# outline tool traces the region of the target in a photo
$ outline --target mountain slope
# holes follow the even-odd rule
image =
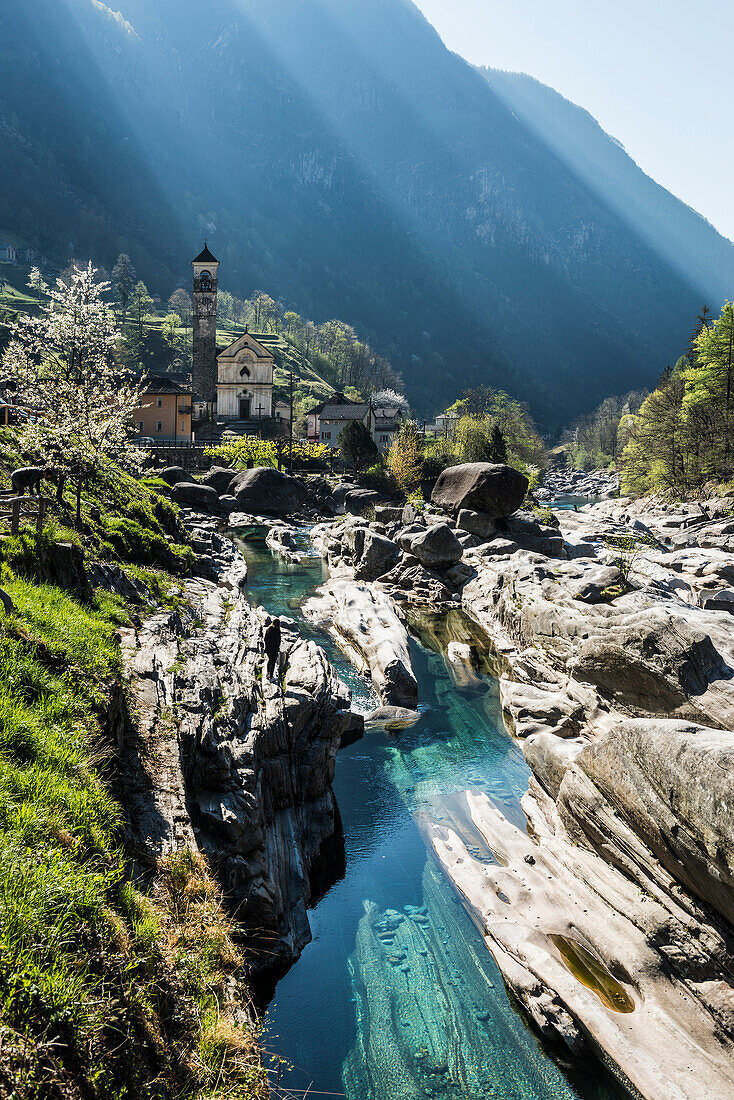
[[[0,227],[30,236],[29,225],[48,252],[47,236],[110,264],[123,240],[142,273],[164,294],[179,278],[188,279],[188,259],[204,234],[222,262],[221,285],[243,295],[261,286],[317,320],[343,316],[403,371],[413,401],[428,414],[467,385],[485,380],[530,400],[539,422],[552,428],[605,396],[651,382],[669,359],[676,357],[704,297],[714,309],[734,278],[734,248],[701,219],[684,233],[674,214],[688,209],[648,181],[670,216],[647,228],[649,203],[633,191],[625,202],[642,209],[633,218],[585,173],[583,164],[529,124],[518,101],[446,49],[409,0],[210,0],[205,7],[193,0],[119,0],[120,19],[97,0],[35,0],[32,22],[23,0],[6,0],[0,59],[14,78],[0,88],[0,119],[14,122],[10,154],[0,172]],[[683,253],[697,255],[694,275],[670,261]],[[30,107],[14,89],[17,79],[34,89]],[[22,167],[23,197],[12,190],[16,161]],[[50,123],[35,103],[53,103]],[[43,45],[60,42],[50,63]],[[552,137],[561,127],[544,121]]]
[[[703,296],[712,295],[717,303],[732,294],[732,242],[717,233],[708,221],[645,174],[616,139],[607,134],[589,112],[567,100],[553,89],[525,74],[489,69],[480,70],[491,87],[521,120],[551,149],[607,204],[667,262],[685,272],[690,281]]]

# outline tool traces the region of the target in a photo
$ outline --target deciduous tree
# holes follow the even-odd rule
[[[76,480],[76,521],[81,525],[81,498],[84,484],[107,458],[138,467],[141,455],[131,442],[134,410],[143,402],[139,380],[115,364],[114,349],[119,337],[113,313],[103,298],[110,284],[96,282],[96,272],[90,263],[85,269],[77,268],[67,284],[58,279],[55,288],[41,287],[47,298],[38,316],[21,315],[11,327],[11,342],[3,358],[3,373],[19,402],[34,413],[20,429],[20,446]]]
[[[406,422],[401,428],[397,438],[388,451],[387,464],[395,479],[402,491],[406,496],[416,489],[420,484],[422,479],[424,462],[423,455],[424,446],[423,439],[418,430],[418,426],[413,422]]]

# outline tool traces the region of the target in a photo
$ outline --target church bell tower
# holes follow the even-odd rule
[[[193,274],[193,390],[195,395],[211,405],[216,399],[217,368],[216,355],[216,327],[218,271],[219,263],[209,250],[205,242],[204,250],[192,261]]]

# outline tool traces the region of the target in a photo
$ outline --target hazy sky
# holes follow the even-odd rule
[[[450,48],[474,64],[529,73],[592,113],[604,128],[619,140],[643,170],[710,220],[725,236],[734,237],[734,0],[414,0]]]

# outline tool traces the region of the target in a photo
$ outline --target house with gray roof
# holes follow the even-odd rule
[[[367,427],[370,415],[370,404],[326,404],[319,415],[319,441],[333,449],[339,448],[339,436],[346,425],[353,421],[361,421]]]

